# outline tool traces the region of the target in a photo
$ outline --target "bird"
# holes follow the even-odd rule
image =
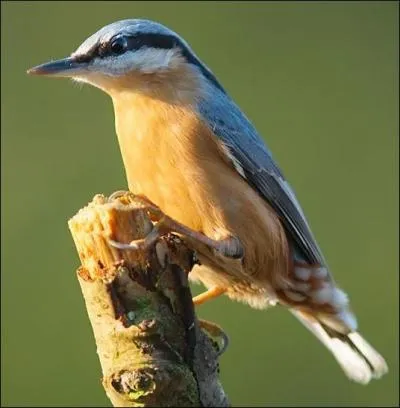
[[[363,385],[389,371],[386,361],[358,331],[356,317],[350,306],[348,296],[336,283],[292,187],[287,180],[268,147],[252,123],[233,100],[208,66],[202,62],[189,45],[178,33],[158,22],[146,19],[125,19],[106,25],[90,36],[68,57],[47,62],[29,69],[28,74],[67,78],[99,88],[111,97],[115,116],[115,127],[127,179],[129,190],[145,200],[154,213],[164,213],[164,227],[183,235],[196,251],[199,263],[189,274],[191,280],[203,283],[207,290],[193,299],[197,305],[224,294],[233,300],[243,302],[254,308],[263,309],[276,305],[286,308],[330,350],[348,378]]]

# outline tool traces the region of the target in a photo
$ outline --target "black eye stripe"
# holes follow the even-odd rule
[[[127,36],[123,37],[126,42],[126,47],[125,51],[129,51],[138,50],[144,47],[163,49],[172,49],[181,45],[177,38],[173,36],[162,35],[158,34],[143,34],[135,36]],[[112,44],[119,39],[114,37],[107,42],[99,45],[97,50],[97,54],[100,58],[104,58],[113,55]]]
[[[157,34],[142,34],[142,35],[130,37],[127,37],[128,49],[131,50],[137,50],[143,47],[150,47],[162,49],[172,49],[180,45],[178,41],[174,36],[170,36]]]
[[[190,51],[177,37],[170,35],[154,34],[142,34],[134,36],[125,36],[124,39],[126,42],[125,47],[127,51],[131,51],[138,50],[145,47],[159,49],[168,49],[179,48],[180,52],[187,62],[196,66],[201,72],[205,78],[206,78],[225,94],[225,91],[216,78]],[[113,37],[109,42],[99,45],[95,51],[94,51],[97,57],[104,58],[115,55],[111,48],[111,44],[118,38]]]

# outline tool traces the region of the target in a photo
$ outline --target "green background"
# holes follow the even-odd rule
[[[94,88],[74,86],[70,81],[27,77],[26,68],[70,53],[87,37],[102,26],[118,19],[140,17],[158,20],[181,34],[213,71],[263,135],[296,192],[337,280],[350,295],[363,333],[387,359],[391,372],[384,378],[365,387],[349,382],[331,356],[286,310],[276,308],[264,313],[222,298],[198,308],[198,314],[221,324],[230,336],[232,344],[221,360],[221,379],[233,405],[330,405],[377,406],[398,404],[398,41],[398,6],[395,2],[259,3],[183,2],[2,2],[1,31],[2,275],[1,288],[2,324],[1,405],[87,406],[92,405],[111,406],[100,384],[101,373],[90,326],[75,273],[79,261],[66,222],[97,193],[109,193],[127,186],[115,134],[111,100]]]

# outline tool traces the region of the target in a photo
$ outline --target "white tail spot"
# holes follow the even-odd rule
[[[295,268],[295,274],[298,279],[305,281],[309,280],[309,279],[311,275],[311,270],[308,268]]]
[[[314,302],[319,304],[330,303],[333,297],[333,289],[331,285],[327,283],[324,283],[321,288],[317,290],[312,293],[312,298]]]
[[[328,272],[327,268],[323,267],[319,268],[318,268],[313,271],[313,276],[314,274],[315,278],[321,279],[325,279],[328,275]]]
[[[335,288],[333,290],[333,295],[332,300],[333,306],[334,306],[339,309],[340,309],[347,305],[348,303],[348,298],[346,294],[341,289]]]
[[[312,317],[307,317],[292,308],[291,312],[319,339],[332,353],[348,377],[352,380],[366,385],[372,378],[379,378],[389,370],[383,357],[357,332],[350,333],[344,338],[339,338],[331,337],[317,319]],[[356,346],[356,350],[353,346]]]

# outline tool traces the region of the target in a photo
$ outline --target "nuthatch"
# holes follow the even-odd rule
[[[193,300],[198,304],[224,293],[232,299],[243,301],[256,308],[263,308],[276,303],[286,306],[333,354],[349,378],[363,384],[388,372],[385,360],[357,331],[357,321],[349,307],[347,295],[336,285],[325,260],[293,191],[254,127],[230,97],[207,66],[203,63],[179,35],[162,25],[149,20],[133,19],[119,21],[104,27],[87,39],[70,57],[40,65],[29,70],[30,74],[66,77],[98,87],[111,96],[115,112],[116,128],[130,191],[149,199],[149,206],[168,215],[166,226],[187,238],[197,252],[201,265],[194,268],[190,277],[203,283],[209,289]]]

